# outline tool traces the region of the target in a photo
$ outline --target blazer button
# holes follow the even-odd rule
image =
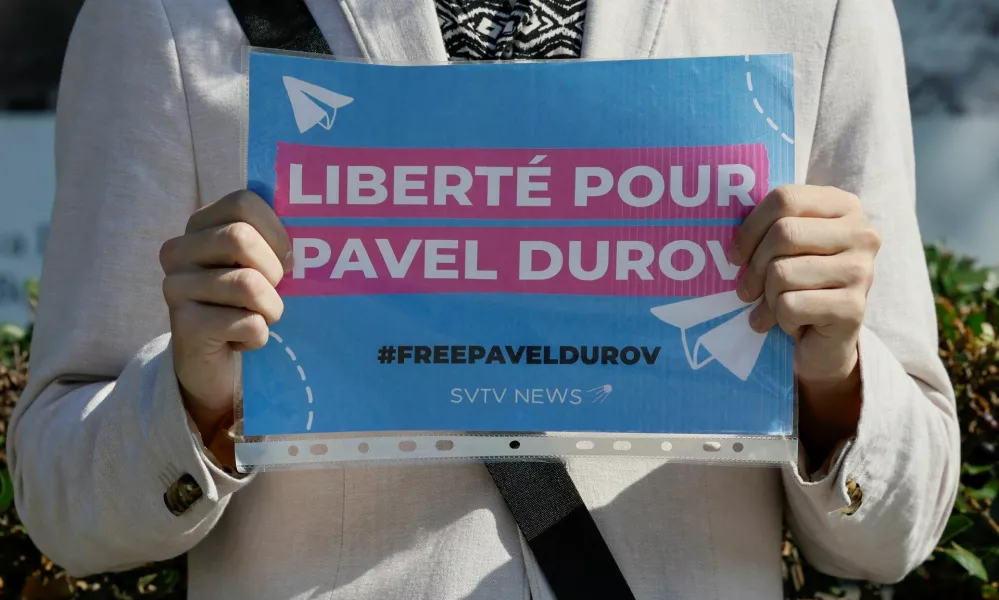
[[[854,479],[850,479],[846,482],[847,494],[851,502],[851,504],[847,507],[842,508],[838,511],[846,515],[853,515],[859,510],[863,502],[864,495],[862,487]]]
[[[164,494],[164,501],[167,507],[173,515],[180,516],[187,512],[193,504],[203,496],[203,491],[193,476],[189,474],[185,474],[172,484]]]

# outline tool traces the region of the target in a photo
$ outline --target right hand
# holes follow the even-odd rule
[[[222,424],[232,414],[235,374],[235,352],[262,348],[268,340],[269,327],[282,316],[283,303],[275,288],[292,265],[288,235],[275,213],[260,197],[250,191],[237,191],[195,212],[189,220],[184,235],[167,241],[161,248],[160,261],[165,273],[163,292],[169,310],[175,370],[185,405],[207,443],[217,435]]]

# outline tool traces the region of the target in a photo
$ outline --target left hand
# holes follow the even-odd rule
[[[753,210],[739,230],[729,253],[729,261],[745,268],[738,290],[740,298],[748,303],[763,296],[764,301],[754,309],[749,320],[756,331],[765,332],[778,325],[796,340],[795,359],[796,373],[801,386],[819,389],[841,389],[856,373],[859,359],[858,340],[866,308],[867,296],[873,282],[874,260],[881,244],[879,233],[866,219],[859,199],[853,194],[832,187],[784,186],[773,191]]]

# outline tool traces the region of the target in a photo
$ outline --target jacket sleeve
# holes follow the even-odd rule
[[[807,467],[789,466],[783,469],[790,527],[805,556],[817,568],[835,576],[885,583],[897,582],[929,556],[941,536],[956,496],[960,465],[959,431],[952,385],[938,356],[936,316],[915,210],[913,141],[901,41],[896,15],[890,0],[840,0],[831,32],[813,148],[807,178],[809,184],[834,186],[857,194],[865,204],[867,217],[880,231],[884,242],[875,264],[875,279],[859,344],[863,407],[857,435],[841,447],[824,474],[808,478]]]
[[[122,569],[180,555],[198,543],[219,519],[232,493],[251,480],[233,478],[214,466],[189,423],[173,368],[158,252],[163,240],[181,233],[198,200],[193,146],[180,65],[170,27],[160,0],[88,0],[82,8],[68,47],[58,105],[56,151],[57,188],[31,356],[31,378],[10,422],[7,446],[18,512],[38,549],[76,576]],[[163,494],[184,474],[194,477],[204,495],[177,517],[167,507]]]

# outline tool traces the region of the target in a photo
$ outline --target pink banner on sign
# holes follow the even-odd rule
[[[769,192],[769,163],[765,144],[679,148],[510,150],[506,149],[385,149],[324,147],[279,143],[276,164],[275,210],[282,217],[468,218],[485,219],[615,219],[742,218]]]
[[[686,297],[707,295],[735,289],[738,272],[724,257],[737,228],[729,226],[704,226],[696,227],[494,227],[289,227],[295,255],[295,268],[277,288],[283,296],[318,296],[427,293],[500,293]]]

